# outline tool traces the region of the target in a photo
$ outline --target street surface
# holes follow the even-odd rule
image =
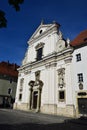
[[[45,114],[38,113],[34,113],[21,111],[9,109],[0,109],[0,130],[30,130],[34,129],[39,130],[64,130],[62,129],[67,130],[75,130],[73,129],[80,130],[87,130],[87,121],[86,117],[84,120],[83,118],[79,119],[75,119],[61,116],[57,116]]]

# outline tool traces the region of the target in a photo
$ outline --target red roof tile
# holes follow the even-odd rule
[[[0,65],[0,74],[3,74],[15,77],[18,77],[18,73],[17,69],[19,66],[15,64],[11,64],[8,62],[1,62]]]
[[[83,45],[81,44],[87,43],[87,30],[82,31],[72,42],[71,40],[71,45],[74,46]]]

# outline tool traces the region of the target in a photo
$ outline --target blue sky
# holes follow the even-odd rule
[[[16,63],[21,66],[21,62],[24,57],[27,47],[28,47],[27,42],[30,37],[34,32],[37,28],[41,22],[42,19],[44,19],[44,23],[51,23],[54,21],[58,22],[61,25],[60,30],[62,31],[64,38],[70,38],[70,40],[74,39],[80,32],[87,29],[87,0],[26,0],[23,2],[25,3],[21,5],[21,9],[20,12],[16,12],[12,7],[13,6],[9,6],[7,0],[1,0],[0,3],[0,9],[4,10],[6,13],[6,17],[8,21],[8,25],[7,28],[0,29],[0,62],[3,61],[8,61],[11,63]]]

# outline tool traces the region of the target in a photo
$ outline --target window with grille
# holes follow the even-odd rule
[[[83,75],[84,74],[80,73],[76,75],[78,76],[78,82],[83,82]]]
[[[64,102],[65,100],[65,91],[63,90],[61,91],[59,91],[59,101]]]
[[[79,61],[81,61],[81,54],[79,53],[80,54],[76,54],[76,59],[77,63]]]

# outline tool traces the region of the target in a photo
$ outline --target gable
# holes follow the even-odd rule
[[[42,35],[50,29],[50,27],[54,24],[40,24],[40,25],[36,30],[29,40],[30,41],[31,41],[37,38]]]

